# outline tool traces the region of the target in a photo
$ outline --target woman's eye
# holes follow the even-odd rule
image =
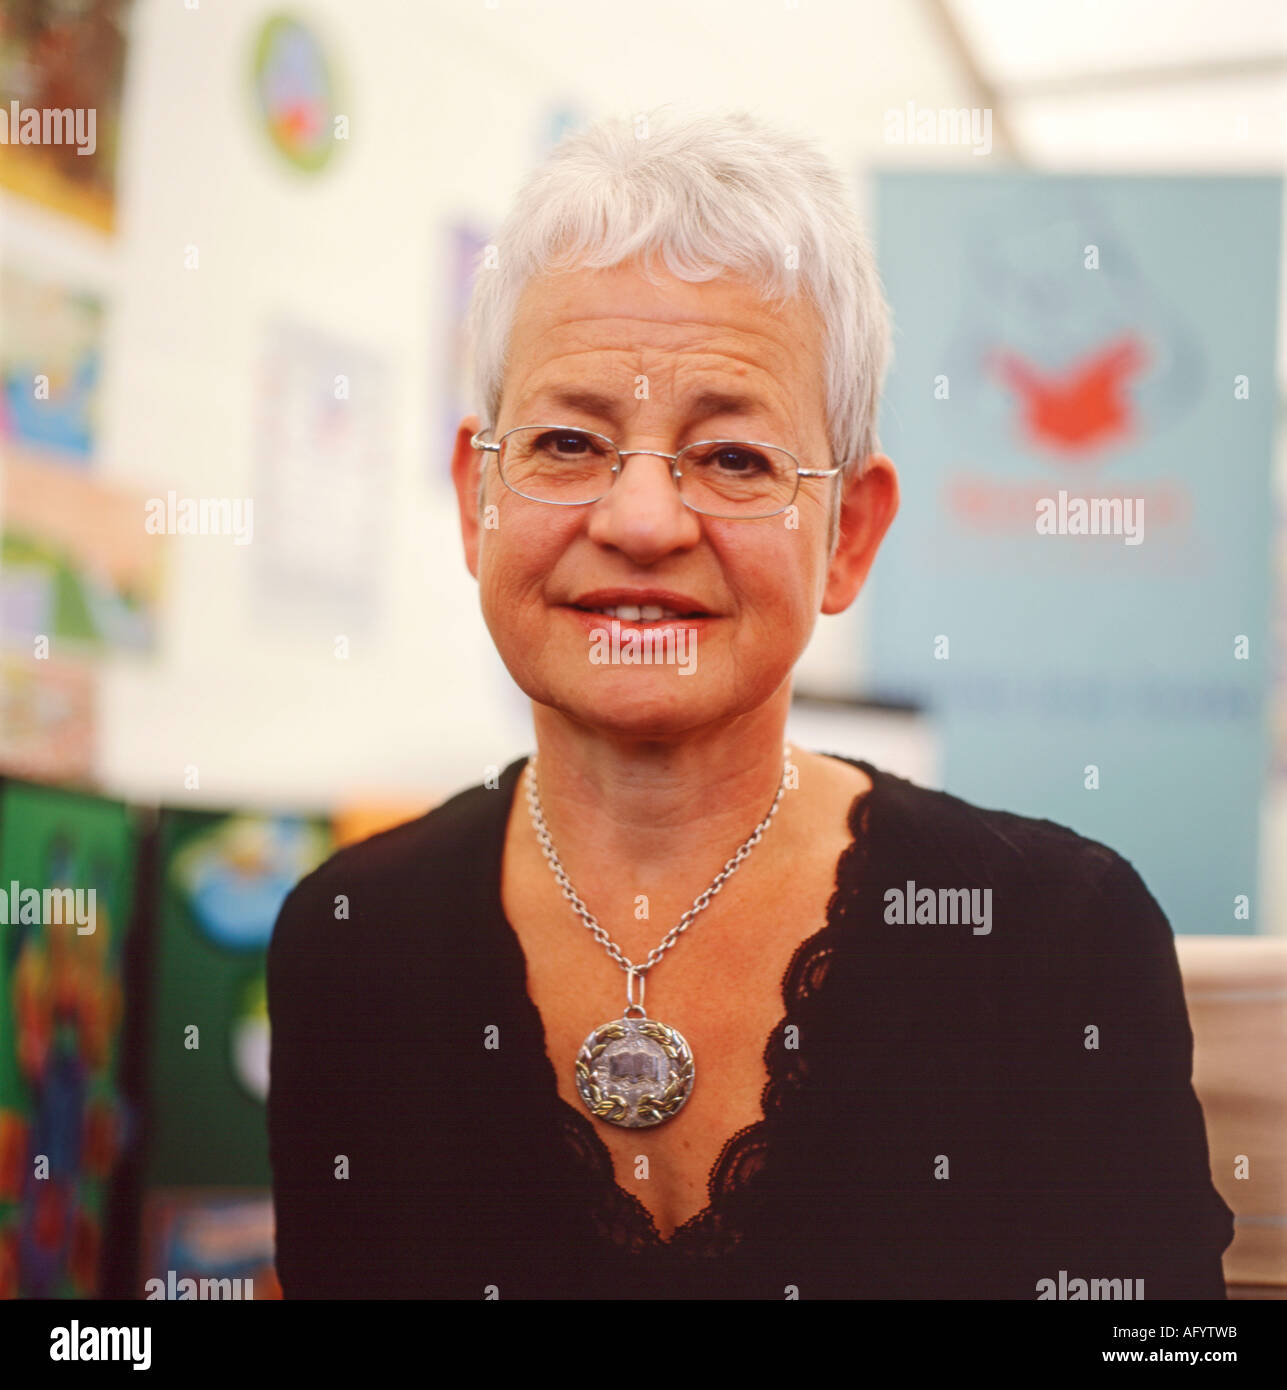
[[[576,434],[553,434],[545,437],[542,441],[542,445],[551,452],[564,456],[574,456],[582,454],[590,448],[590,441],[583,436]]]
[[[749,450],[738,448],[727,448],[716,451],[711,460],[723,471],[734,472],[754,472],[765,468],[765,460],[759,455]]]

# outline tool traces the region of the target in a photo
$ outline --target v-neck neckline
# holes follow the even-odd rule
[[[707,1205],[675,1227],[669,1238],[662,1238],[653,1214],[641,1199],[617,1182],[612,1154],[592,1122],[591,1117],[568,1102],[559,1092],[557,1077],[549,1050],[545,1020],[527,988],[528,970],[522,941],[504,910],[501,891],[505,841],[513,796],[505,799],[505,814],[500,818],[499,845],[495,860],[498,870],[490,879],[493,912],[508,932],[523,966],[523,989],[525,1000],[534,1015],[557,1109],[597,1155],[598,1164],[620,1200],[628,1204],[645,1226],[655,1247],[668,1250],[678,1248],[689,1234],[709,1220],[717,1204],[715,1181],[727,1158],[747,1137],[761,1132],[768,1123],[764,1101],[774,1080],[772,1061],[767,1062],[768,1076],[761,1091],[759,1118],[728,1136],[706,1178]],[[836,860],[835,876],[822,926],[798,943],[778,986],[785,1013],[766,1038],[760,1056],[769,1058],[771,1042],[790,1018],[791,1004],[785,993],[799,962],[829,933],[837,929],[835,914],[848,861],[866,848],[859,837],[860,821],[866,814],[870,833],[870,810],[888,775],[868,762],[833,753],[820,754],[859,768],[869,776],[871,788],[852,797],[846,819],[850,840]],[[530,759],[525,756],[506,770],[515,772],[515,783],[524,776]]]

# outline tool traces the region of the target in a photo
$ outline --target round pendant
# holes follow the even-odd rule
[[[577,1090],[591,1113],[601,1120],[628,1128],[653,1126],[673,1117],[684,1105],[693,1087],[694,1063],[688,1043],[676,1029],[646,1017],[624,1017],[596,1028],[587,1038],[576,1058],[575,1069]]]

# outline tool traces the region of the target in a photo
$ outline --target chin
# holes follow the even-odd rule
[[[535,701],[556,709],[583,726],[627,736],[676,736],[733,715],[737,712],[713,705],[711,699],[695,686],[699,676],[680,677],[671,669],[645,676],[645,683],[633,678],[637,673],[612,673],[608,680],[580,683],[574,688],[547,685],[538,693],[528,692]]]

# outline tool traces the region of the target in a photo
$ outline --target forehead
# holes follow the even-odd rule
[[[649,396],[711,400],[720,395],[744,398],[762,414],[787,413],[794,419],[823,410],[822,321],[812,302],[800,294],[779,305],[765,303],[756,287],[730,273],[708,282],[687,282],[655,268],[651,281],[632,265],[602,269],[585,269],[535,277],[524,287],[510,336],[505,395],[517,406],[574,386],[591,385],[622,395],[633,404],[637,376],[649,377]]]

